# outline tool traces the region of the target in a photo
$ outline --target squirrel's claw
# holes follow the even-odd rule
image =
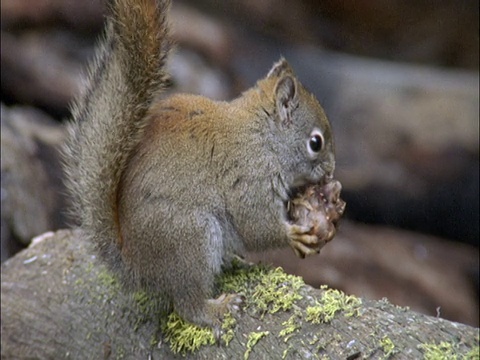
[[[223,334],[222,325],[222,320],[227,312],[235,313],[239,311],[241,305],[244,301],[244,297],[242,295],[234,293],[232,294],[228,294],[222,293],[218,298],[214,299],[208,299],[207,302],[209,309],[210,314],[215,318],[215,324],[212,328],[217,344],[221,338]]]
[[[305,256],[314,254],[319,252],[319,249],[315,248],[308,247],[301,243],[302,242],[295,241],[291,241],[290,244],[294,251],[297,256],[303,259]]]
[[[288,237],[290,241],[289,243],[298,257],[303,258],[308,255],[311,255],[319,252],[320,247],[318,246],[319,240],[316,235],[312,235],[314,229],[310,226],[299,225],[293,224],[287,224],[287,231]]]

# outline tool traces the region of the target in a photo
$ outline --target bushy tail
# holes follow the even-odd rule
[[[73,121],[69,126],[69,134],[64,150],[64,157],[67,185],[73,200],[73,211],[75,218],[111,264],[118,263],[120,254],[118,250],[119,244],[118,222],[116,204],[117,193],[121,175],[129,155],[141,137],[146,123],[146,112],[153,100],[164,87],[168,78],[164,67],[171,44],[168,32],[167,14],[170,4],[169,0],[111,0],[109,5],[111,13],[107,20],[105,32],[97,50],[96,58],[90,66],[86,89],[73,105],[72,112]]]

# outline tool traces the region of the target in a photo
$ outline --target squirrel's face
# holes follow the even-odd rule
[[[275,80],[274,92],[275,104],[275,129],[278,138],[282,139],[281,144],[277,149],[277,154],[284,173],[283,179],[288,182],[287,186],[292,190],[307,185],[320,183],[333,176],[335,162],[333,136],[329,122],[322,108],[316,98],[303,87],[296,78],[285,60],[281,60],[270,72],[267,79]]]
[[[292,113],[292,132],[294,132],[296,140],[291,144],[294,148],[293,150],[296,155],[294,164],[295,174],[293,187],[300,186],[312,183],[315,184],[333,176],[335,165],[335,156],[333,136],[329,122],[322,108],[314,96],[298,84],[298,90],[300,94],[300,99],[296,108]]]

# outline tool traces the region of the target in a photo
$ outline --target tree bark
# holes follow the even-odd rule
[[[114,281],[80,231],[61,230],[55,233],[47,233],[34,240],[31,246],[2,264],[1,305],[1,357],[7,359],[67,359],[169,359],[173,358],[222,359],[232,358],[273,359],[321,358],[325,356],[332,359],[383,358],[422,358],[426,350],[423,344],[446,344],[457,354],[471,354],[478,349],[478,329],[461,324],[419,314],[390,304],[386,301],[374,301],[362,300],[362,304],[351,315],[346,311],[337,311],[331,321],[315,324],[307,320],[306,309],[323,299],[329,291],[303,285],[297,292],[302,298],[295,301],[291,309],[273,314],[261,312],[247,295],[241,311],[235,314],[237,322],[230,344],[204,346],[194,353],[174,354],[159,327],[160,319],[144,309]],[[289,318],[296,324],[291,335],[279,335]],[[254,334],[261,338],[248,350],[248,341]],[[247,285],[248,290],[258,285],[252,282]],[[287,280],[282,286],[292,286]]]

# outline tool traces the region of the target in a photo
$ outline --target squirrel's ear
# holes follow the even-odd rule
[[[298,92],[296,80],[290,74],[281,77],[278,81],[275,88],[275,98],[277,113],[280,119],[284,124],[288,126],[292,123],[292,113],[298,105]]]
[[[267,75],[267,78],[278,77],[282,75],[283,74],[289,73],[293,74],[293,70],[285,59],[285,58],[281,57],[279,61],[276,62],[270,70]]]

